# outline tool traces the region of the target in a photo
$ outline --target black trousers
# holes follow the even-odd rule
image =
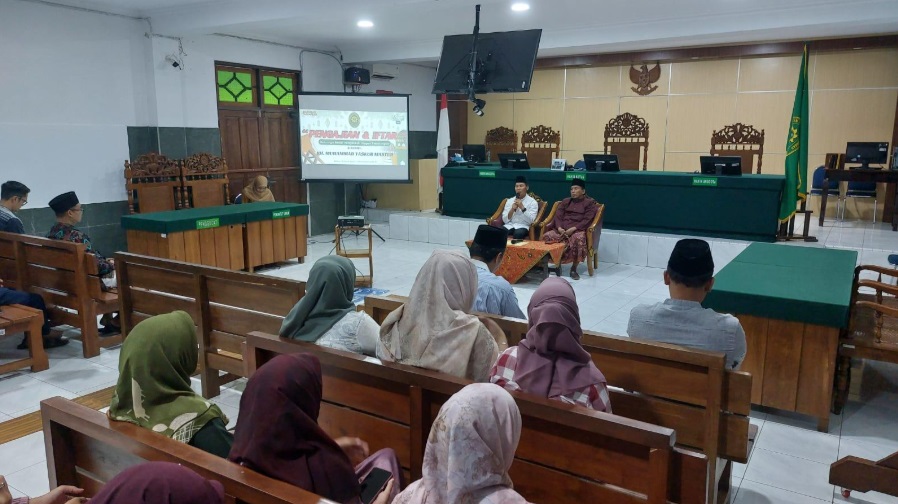
[[[42,311],[44,315],[44,323],[42,327],[42,335],[47,336],[50,332],[50,326],[45,303],[40,295],[16,290],[3,287],[0,287],[0,306],[15,304],[19,304],[31,307]]]
[[[525,228],[506,228],[508,233],[509,237],[515,239],[524,239],[528,238],[529,234],[529,229]]]

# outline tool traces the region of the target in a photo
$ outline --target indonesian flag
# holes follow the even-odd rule
[[[437,153],[438,173],[449,161],[448,149],[450,145],[450,137],[447,96],[444,93],[441,97],[440,113],[439,117],[437,141]],[[441,174],[438,178],[438,192],[442,192],[443,181]]]

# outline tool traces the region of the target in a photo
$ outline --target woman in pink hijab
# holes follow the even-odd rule
[[[392,504],[527,504],[527,500],[515,491],[508,472],[512,464],[521,433],[521,418],[518,408],[510,394],[495,385],[482,383],[468,385],[449,399],[442,407],[431,429],[426,445],[421,479],[413,483],[396,497]]]
[[[544,281],[534,293],[528,307],[529,331],[519,344],[504,351],[499,357],[491,372],[491,382],[499,385],[510,391],[519,390],[572,404],[578,404],[598,411],[611,412],[611,406],[606,386],[606,379],[593,363],[590,355],[581,345],[582,331],[577,303],[574,291],[569,283],[561,278],[551,277]]]

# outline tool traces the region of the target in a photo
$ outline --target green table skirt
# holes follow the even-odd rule
[[[780,198],[785,182],[781,175],[747,175],[739,177],[704,176],[691,173],[654,171],[592,172],[562,172],[545,169],[517,170],[502,170],[493,165],[471,167],[448,167],[441,170],[444,182],[443,207],[445,215],[470,218],[486,218],[494,212],[502,198],[513,196],[514,180],[519,175],[526,175],[532,192],[551,204],[569,196],[571,178],[585,178],[588,194],[605,205],[604,225],[612,229],[728,238],[758,241],[774,241],[777,233]]]

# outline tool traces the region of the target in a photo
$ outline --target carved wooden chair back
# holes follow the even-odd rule
[[[761,173],[765,130],[757,130],[751,125],[740,123],[724,126],[725,127],[712,133],[710,154],[722,156],[739,156],[742,160],[742,174],[748,174],[753,173],[754,159],[757,158],[756,173]]]
[[[647,158],[649,131],[649,125],[644,119],[630,113],[623,113],[613,118],[606,124],[604,136],[604,154],[617,154],[621,170],[639,170],[641,165],[642,170],[647,170]]]
[[[124,166],[124,175],[128,200],[129,213],[145,213],[181,209],[183,204],[183,197],[179,162],[156,153],[152,152],[140,156],[132,162],[126,159]]]

